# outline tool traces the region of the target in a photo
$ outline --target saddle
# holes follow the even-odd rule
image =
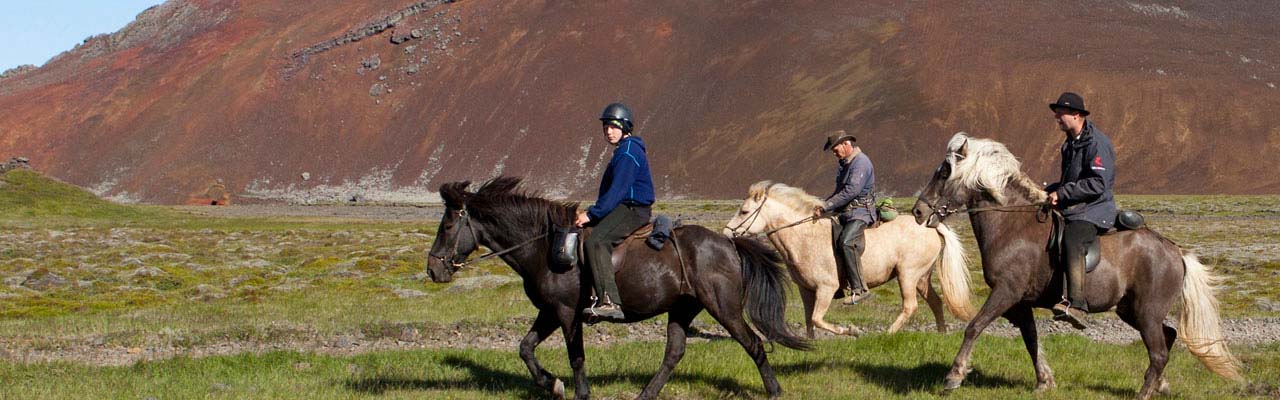
[[[643,239],[650,248],[659,251],[663,248],[667,240],[673,238],[674,230],[682,225],[680,220],[672,221],[668,216],[660,215],[651,222],[641,226],[624,238],[613,243],[612,262],[616,269],[620,267],[625,259],[629,242]]]
[[[1062,238],[1065,228],[1065,222],[1061,214],[1051,212],[1053,225],[1046,246],[1046,250],[1051,256],[1051,262],[1057,267],[1063,265],[1065,255],[1062,246]],[[1110,235],[1120,231],[1137,230],[1145,227],[1144,219],[1139,213],[1129,210],[1120,210],[1115,218],[1116,222],[1111,228],[1104,232],[1099,233],[1099,237]],[[1095,240],[1086,252],[1085,263],[1085,273],[1092,273],[1101,261],[1100,240]]]

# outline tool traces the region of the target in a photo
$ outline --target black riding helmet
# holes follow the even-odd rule
[[[600,118],[601,121],[608,123],[611,121],[617,121],[619,127],[625,133],[631,133],[633,128],[633,118],[631,110],[622,103],[611,103],[605,107]]]

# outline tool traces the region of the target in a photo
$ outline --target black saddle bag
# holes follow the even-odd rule
[[[566,269],[578,263],[579,243],[580,229],[573,226],[564,227],[552,225],[551,238],[551,262],[552,264]]]

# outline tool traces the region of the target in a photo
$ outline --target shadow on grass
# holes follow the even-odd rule
[[[814,369],[837,368],[850,370],[869,382],[901,395],[928,393],[940,393],[943,386],[943,379],[950,369],[950,365],[935,362],[918,365],[910,368],[891,365],[882,365],[855,361],[835,362],[826,361],[822,362],[813,361],[794,364],[781,365],[776,368],[780,374],[789,374],[806,373]],[[1034,383],[1008,379],[998,376],[987,375],[975,369],[968,374],[962,387],[989,388],[1012,388],[1025,387],[1029,390],[1034,388]]]
[[[493,368],[463,357],[449,356],[443,359],[444,365],[468,371],[469,377],[454,379],[419,379],[399,377],[377,377],[349,380],[344,383],[347,389],[364,394],[381,395],[389,391],[414,390],[456,390],[484,392],[501,398],[538,398],[551,397],[549,392],[536,386],[531,376],[523,373],[515,374]],[[708,376],[699,374],[679,373],[679,367],[668,382],[690,383],[709,386],[723,393],[749,394],[753,396],[764,396],[762,383],[744,385],[739,381],[723,376]],[[633,387],[626,390],[631,393],[638,393],[650,381],[653,371],[617,374],[588,375],[588,382],[594,386],[599,386],[625,382]],[[567,393],[574,392],[572,376],[559,376],[565,382]]]

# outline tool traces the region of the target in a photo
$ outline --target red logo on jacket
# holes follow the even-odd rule
[[[1101,157],[1099,156],[1095,156],[1095,157],[1092,164],[1091,169],[1096,170],[1101,170],[1099,171],[1105,170],[1105,168],[1102,163]]]

